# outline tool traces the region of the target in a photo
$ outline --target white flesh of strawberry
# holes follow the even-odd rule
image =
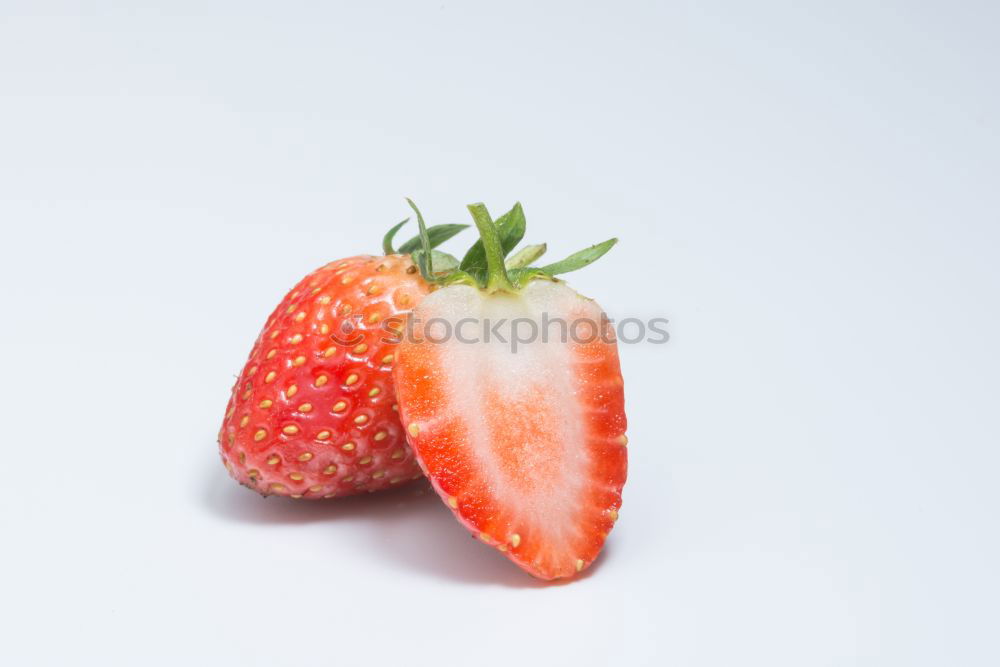
[[[449,404],[440,408],[441,416],[462,415],[469,432],[468,447],[473,448],[481,477],[500,505],[516,513],[514,524],[534,526],[554,548],[574,540],[577,529],[580,497],[586,494],[584,487],[594,482],[586,475],[589,461],[584,413],[575,390],[579,384],[580,360],[573,352],[574,341],[562,332],[576,321],[587,321],[593,324],[577,324],[578,336],[596,335],[601,316],[601,308],[562,283],[537,280],[515,295],[500,293],[490,295],[468,286],[453,286],[428,295],[415,312],[430,339],[436,341],[446,338],[436,356],[444,361],[440,371],[445,375]],[[549,321],[547,341],[542,339],[542,324]],[[420,425],[433,430],[435,423]],[[484,340],[487,327],[490,341]],[[534,341],[525,342],[534,333]]]

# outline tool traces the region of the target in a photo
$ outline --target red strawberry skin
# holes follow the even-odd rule
[[[394,375],[403,424],[407,427],[407,438],[435,489],[461,523],[483,542],[496,548],[532,575],[546,580],[574,576],[593,562],[617,519],[627,468],[623,382],[612,329],[592,340],[536,342],[525,345],[514,354],[505,343],[459,343],[454,336],[443,342],[439,333],[415,325],[413,334],[399,344]],[[591,322],[595,333],[602,327],[600,308],[561,283],[536,280],[518,294],[489,295],[469,286],[446,287],[428,296],[412,313],[415,322],[448,321],[454,331],[464,317],[476,321],[523,318],[540,322],[542,312],[567,322]],[[475,323],[462,331],[466,340],[476,335]],[[510,341],[510,330],[499,330]]]
[[[219,437],[221,458],[232,476],[242,484],[263,494],[313,499],[337,497],[387,488],[421,476],[400,424],[392,376],[396,344],[391,332],[430,290],[408,255],[360,256],[329,263],[303,278],[286,296],[269,317],[233,389]]]

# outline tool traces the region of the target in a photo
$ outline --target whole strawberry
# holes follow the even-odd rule
[[[419,240],[413,239],[394,252],[391,239],[403,222],[391,229],[383,244],[385,256],[358,256],[331,262],[304,277],[287,295],[268,318],[233,389],[219,436],[221,458],[232,476],[242,484],[265,495],[282,495],[294,498],[331,498],[387,488],[421,476],[400,424],[391,374],[395,359],[394,331],[401,327],[401,319],[432,289],[425,281],[409,253],[420,256]],[[462,225],[440,225],[429,230],[435,246],[466,227]]]

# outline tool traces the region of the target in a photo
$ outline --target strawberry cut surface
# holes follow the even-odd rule
[[[413,312],[412,334],[399,344],[394,374],[401,416],[410,443],[433,486],[461,523],[483,542],[497,548],[518,565],[541,579],[573,576],[594,561],[617,518],[627,466],[623,385],[613,331],[601,320],[601,308],[560,282],[538,279],[516,293],[488,293],[466,285],[447,286],[427,296]]]

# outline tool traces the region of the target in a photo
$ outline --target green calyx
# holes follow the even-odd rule
[[[516,292],[535,279],[556,280],[555,276],[577,270],[591,264],[606,253],[618,242],[613,238],[575,253],[560,261],[538,267],[533,265],[547,250],[546,244],[528,245],[511,254],[524,236],[526,229],[524,213],[519,202],[512,209],[494,221],[482,202],[467,206],[481,237],[471,246],[461,260],[435,249],[439,245],[464,229],[467,225],[439,225],[427,227],[420,211],[412,201],[407,199],[417,218],[419,234],[396,250],[392,249],[392,240],[395,234],[408,220],[399,223],[388,232],[383,242],[385,254],[410,253],[426,281],[439,285],[468,284],[489,292]]]
[[[398,249],[394,249],[392,243],[395,235],[403,225],[409,222],[409,217],[392,227],[383,238],[382,247],[384,254],[410,254],[422,247],[422,238],[419,234],[401,245]],[[443,224],[434,226],[426,230],[432,248],[436,247],[470,226],[459,224]]]

